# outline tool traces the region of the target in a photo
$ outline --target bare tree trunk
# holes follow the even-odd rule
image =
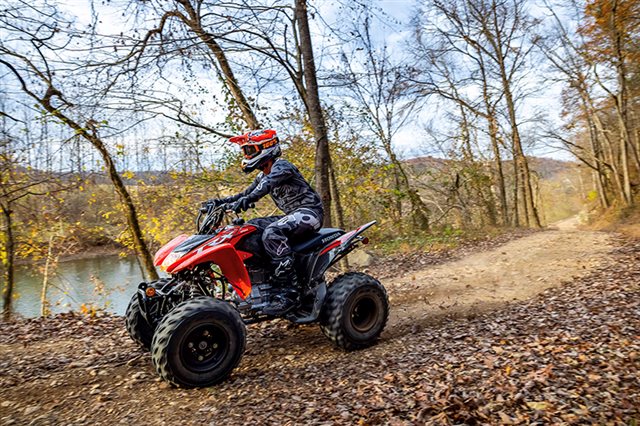
[[[592,173],[592,177],[594,186],[598,194],[598,199],[601,209],[608,209],[609,205],[604,189],[601,175],[599,170],[594,170]]]
[[[513,165],[513,178],[514,182],[513,191],[513,218],[512,222],[514,227],[520,227],[519,208],[519,204],[520,180],[518,166],[514,156],[512,161]]]
[[[530,227],[531,225],[529,211],[529,203],[530,199],[528,196],[526,189],[526,178],[524,168],[521,159],[523,156],[518,155],[516,163],[518,171],[519,178],[522,197],[521,196],[522,203],[521,207],[524,220],[525,226]]]
[[[5,319],[11,317],[14,283],[14,271],[15,267],[14,263],[15,255],[15,244],[13,232],[12,217],[12,212],[9,206],[2,205],[1,208],[3,215],[6,229],[5,233],[6,237],[5,250],[6,259],[5,284],[3,291],[3,312]]]
[[[43,317],[49,314],[49,306],[47,298],[48,287],[50,272],[50,268],[52,259],[52,250],[54,235],[51,235],[49,239],[48,247],[43,276],[43,282],[41,292],[41,304],[40,315]]]
[[[324,212],[324,227],[331,227],[331,196],[329,170],[331,161],[329,147],[328,134],[320,100],[310,31],[308,22],[307,5],[306,0],[295,0],[295,15],[300,38],[300,47],[303,60],[303,71],[306,88],[306,104],[308,108],[309,119],[314,133],[316,145],[315,170],[315,186],[322,200]]]
[[[148,276],[152,280],[157,280],[159,276],[153,264],[153,259],[144,240],[138,218],[135,206],[131,197],[116,169],[115,165],[111,156],[103,142],[97,135],[96,130],[91,123],[87,123],[87,128],[83,127],[63,114],[60,110],[52,106],[50,102],[54,89],[50,88],[48,94],[40,102],[47,111],[67,125],[76,131],[76,133],[91,143],[94,147],[101,155],[109,177],[120,199],[121,204],[125,211],[129,230],[132,235],[135,251],[140,257]]]
[[[496,181],[498,188],[500,202],[501,220],[502,224],[505,225],[509,223],[508,214],[508,208],[506,188],[501,156],[498,138],[498,130],[496,120],[494,116],[490,114],[489,119],[489,134],[494,158]]]
[[[401,193],[402,193],[400,181],[400,177],[398,171],[394,165],[393,168],[394,188],[395,192],[395,201],[396,219],[398,220],[398,224],[400,224],[400,220],[402,217],[402,197]]]
[[[340,229],[346,229],[344,221],[344,214],[342,206],[340,199],[340,194],[335,173],[333,166],[331,166],[330,171],[330,179],[332,195],[333,204],[335,208],[337,222]],[[349,266],[348,258],[344,257],[340,262],[341,267],[343,271],[348,270]]]
[[[330,179],[332,195],[333,204],[335,208],[336,218],[338,223],[337,224],[340,229],[345,229],[344,213],[340,198],[340,194],[338,185],[333,166],[330,169]]]
[[[606,176],[604,168],[605,163],[597,132],[591,116],[587,110],[587,106],[583,101],[583,109],[585,110],[585,114],[589,131],[590,150],[593,156],[595,169],[594,172],[594,185],[598,194],[599,203],[602,209],[607,209],[610,205],[607,195],[606,180]]]
[[[604,171],[600,152],[596,151],[594,152],[596,158],[595,165],[596,169],[594,172],[595,187],[598,194],[600,205],[602,209],[606,209],[610,207],[609,199],[608,199],[606,183],[605,184],[606,178],[605,171]],[[595,141],[592,141],[592,145],[596,145]],[[592,137],[596,135],[592,135]]]
[[[190,19],[186,19],[182,14],[180,17],[185,24],[201,39],[213,54],[217,61],[223,76],[225,85],[233,97],[241,111],[244,120],[247,125],[252,130],[260,128],[260,124],[244,94],[240,87],[223,50],[214,37],[202,27],[200,17],[189,0],[177,0],[185,9]]]
[[[583,92],[582,97],[583,101],[588,109],[588,116],[592,118],[595,129],[596,140],[599,133],[602,137],[604,148],[602,152],[604,162],[611,171],[616,190],[616,198],[624,201],[624,186],[618,166],[613,149],[613,144],[609,137],[602,121],[590,98],[587,94]]]
[[[523,188],[525,215],[527,226],[530,226],[530,216],[533,220],[533,225],[537,227],[541,227],[538,211],[534,203],[534,196],[531,181],[531,176],[527,160],[522,147],[520,136],[515,113],[515,107],[511,95],[508,82],[502,82],[506,85],[505,96],[512,129],[512,138],[516,157],[515,158],[520,173],[522,178],[521,183]]]
[[[628,160],[628,146],[627,142],[621,134],[619,141],[619,162],[621,166],[622,179],[623,187],[623,193],[622,191],[624,205],[627,206],[631,205],[633,202],[631,190],[630,173]],[[623,132],[622,128],[620,131]]]

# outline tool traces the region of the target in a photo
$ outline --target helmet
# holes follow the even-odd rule
[[[238,144],[243,152],[244,158],[242,162],[242,169],[245,173],[249,173],[254,170],[262,166],[271,159],[274,159],[281,155],[281,150],[278,137],[275,130],[256,130],[240,136],[236,136],[229,139],[230,142]]]

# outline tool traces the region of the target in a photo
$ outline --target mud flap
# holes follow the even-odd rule
[[[327,287],[325,282],[323,281],[317,288],[314,302],[312,312],[308,315],[303,317],[299,317],[293,314],[287,316],[287,319],[294,323],[299,324],[306,324],[314,322],[317,320],[321,312],[327,292]]]

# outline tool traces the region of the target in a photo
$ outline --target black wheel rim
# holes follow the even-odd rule
[[[364,333],[368,331],[376,324],[377,318],[378,306],[375,300],[368,295],[362,295],[354,301],[353,307],[351,310],[350,321],[353,329],[361,333]]]
[[[204,373],[212,370],[219,366],[224,361],[228,354],[229,350],[229,337],[227,333],[223,328],[213,324],[201,324],[188,332],[182,342],[180,351],[184,366],[189,370],[196,373]]]

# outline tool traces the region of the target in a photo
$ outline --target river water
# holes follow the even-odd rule
[[[55,313],[79,310],[81,305],[91,306],[118,314],[124,314],[131,296],[136,290],[138,284],[143,280],[139,266],[134,257],[121,258],[117,256],[110,255],[100,257],[67,261],[58,263],[54,276],[50,278],[48,296],[51,312]],[[17,269],[15,289],[18,297],[14,302],[14,311],[25,317],[34,317],[40,315],[40,305],[43,277],[41,272],[42,264],[32,266],[21,266]]]

